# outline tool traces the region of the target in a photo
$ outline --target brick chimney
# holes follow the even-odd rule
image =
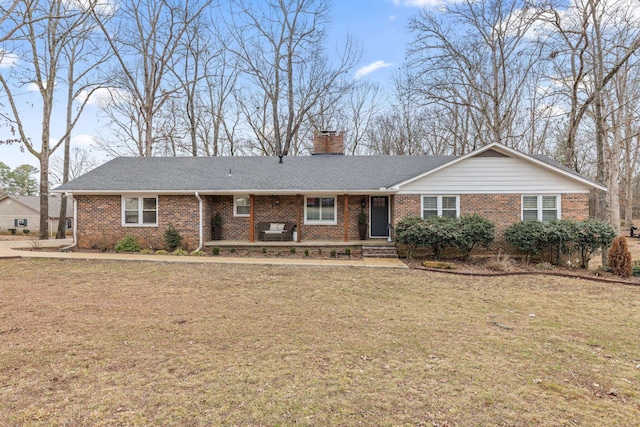
[[[313,155],[344,155],[344,136],[342,132],[334,131],[315,131],[314,132],[314,148]]]

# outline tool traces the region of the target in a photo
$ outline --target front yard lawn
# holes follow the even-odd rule
[[[640,411],[640,287],[607,284],[549,276],[470,277],[420,271],[351,268],[279,267],[236,265],[178,264],[33,259],[0,261],[0,425],[174,425],[178,426],[246,425],[384,425],[466,426],[477,425],[550,426],[573,425],[594,426],[637,425]]]

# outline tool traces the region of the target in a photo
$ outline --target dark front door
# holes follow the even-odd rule
[[[389,212],[389,196],[372,196],[370,205],[371,207],[371,237],[388,237]]]

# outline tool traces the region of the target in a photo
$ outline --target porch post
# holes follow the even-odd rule
[[[302,229],[302,212],[304,200],[303,196],[299,194],[300,195],[296,195],[296,225],[297,229],[296,238],[296,243],[300,243],[301,241]]]
[[[254,213],[255,199],[255,195],[251,194],[250,195],[250,201],[249,222],[249,242],[252,243],[254,242]]]
[[[344,198],[344,240],[346,243],[349,239],[349,195],[345,193]]]

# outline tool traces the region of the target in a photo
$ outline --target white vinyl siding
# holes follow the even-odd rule
[[[552,194],[569,193],[588,193],[590,187],[565,176],[524,160],[510,157],[471,157],[404,185],[399,188],[399,194],[514,194],[535,194],[548,193]]]
[[[560,211],[560,195],[522,195],[522,221],[535,220],[546,222],[556,220],[561,218]]]
[[[422,217],[426,218],[434,216],[440,216],[452,218],[455,218],[459,216],[459,196],[453,195],[438,195],[436,196],[422,196]]]
[[[158,204],[158,200],[156,196],[148,197],[140,196],[136,197],[124,196],[122,198],[122,226],[157,226]]]

